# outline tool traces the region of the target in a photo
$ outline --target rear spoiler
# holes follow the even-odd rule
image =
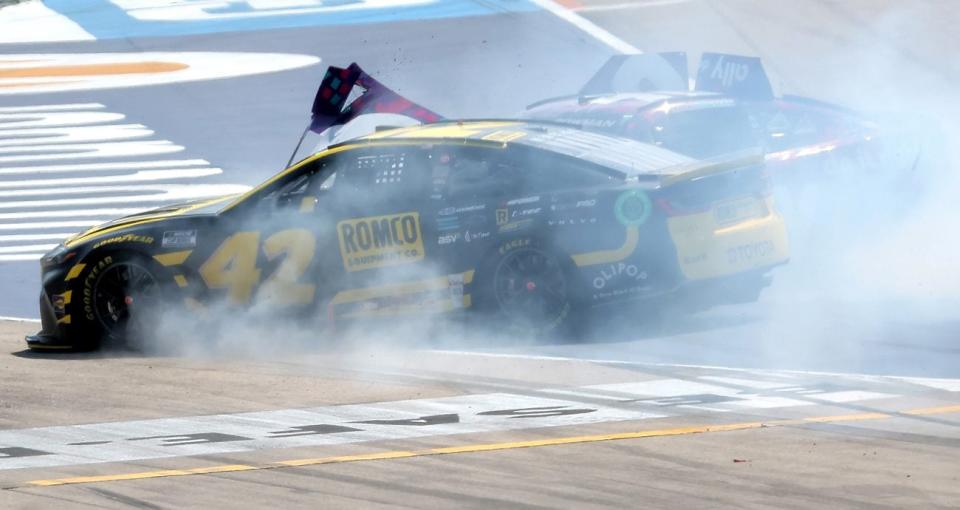
[[[618,93],[645,92],[687,92],[691,90],[688,74],[687,56],[685,52],[668,52],[652,54],[613,55],[580,90],[579,97]],[[714,92],[747,99],[763,100],[774,98],[772,88],[766,73],[759,58],[721,53],[703,53],[692,91]]]
[[[347,68],[329,66],[319,87],[311,109],[311,121],[301,136],[287,166],[291,165],[307,134],[312,131],[321,134],[329,129],[341,126],[361,115],[369,113],[387,113],[403,115],[424,123],[435,122],[444,119],[440,115],[399,95],[373,78],[355,63],[351,63]]]
[[[742,168],[757,166],[765,163],[764,155],[760,151],[749,150],[731,154],[724,158],[704,160],[672,167],[667,171],[672,174],[661,180],[662,186],[668,186],[683,182],[691,181],[708,176],[721,174]]]

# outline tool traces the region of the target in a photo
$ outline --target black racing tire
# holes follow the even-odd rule
[[[483,320],[486,327],[495,328],[494,333],[505,334],[513,338],[519,337],[540,340],[547,338],[567,340],[576,332],[571,325],[582,322],[573,319],[581,314],[582,308],[577,298],[579,283],[576,279],[572,260],[547,244],[534,238],[517,238],[502,242],[487,258],[478,272],[477,285],[475,292],[475,315]]]
[[[79,297],[76,308],[73,313],[74,344],[77,349],[91,350],[106,346],[132,346],[155,327],[161,311],[170,298],[171,287],[164,268],[148,257],[132,252],[116,251],[94,255],[86,262],[86,266],[72,286],[73,294]]]

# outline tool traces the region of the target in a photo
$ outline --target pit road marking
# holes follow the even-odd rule
[[[517,394],[510,391],[437,398],[213,415],[4,430],[0,431],[0,470],[61,466],[233,453],[258,450],[325,446],[453,435],[644,420],[689,414],[693,412],[738,413],[840,404],[866,410],[861,403],[901,397],[896,386],[879,385],[876,389],[771,376],[769,381],[714,381],[701,376],[688,379],[665,378],[577,387],[541,389],[530,394]]]
[[[258,471],[284,468],[433,456],[508,450],[658,437],[681,436],[686,435],[817,424],[872,421],[903,417],[960,413],[960,405],[912,409],[899,412],[879,413],[864,413],[813,417],[793,419],[747,422],[648,430],[620,433],[574,436],[511,442],[476,444],[409,451],[391,451],[366,454],[288,460],[258,465],[235,464],[231,465],[219,465],[197,468],[138,472],[91,476],[33,480],[17,486],[5,487],[6,490],[30,487],[45,487],[173,477],[249,471]]]

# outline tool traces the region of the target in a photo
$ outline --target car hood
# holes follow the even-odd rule
[[[157,221],[175,217],[196,216],[214,216],[226,207],[238,195],[234,194],[212,199],[197,200],[169,205],[126,216],[94,226],[66,240],[64,244],[71,246],[108,232],[113,232],[122,227]]]

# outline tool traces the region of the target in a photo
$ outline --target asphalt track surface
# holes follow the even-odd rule
[[[642,324],[610,316],[582,343],[539,345],[469,339],[451,345],[442,338],[411,346],[377,338],[355,339],[349,346],[284,353],[261,347],[230,354],[148,356],[127,352],[36,356],[23,350],[22,337],[37,326],[23,322],[0,322],[0,425],[0,506],[16,508],[75,507],[126,508],[332,506],[466,507],[953,508],[960,506],[960,469],[955,459],[960,440],[960,351],[951,274],[930,275],[939,258],[899,267],[886,261],[861,262],[859,274],[812,249],[795,246],[793,263],[779,272],[760,302]],[[323,58],[320,65],[229,79],[82,92],[0,95],[0,107],[96,103],[154,131],[154,137],[187,147],[176,159],[201,158],[224,172],[207,178],[209,183],[254,184],[281,167],[301,129],[323,65],[357,62],[400,91],[451,116],[505,116],[533,100],[570,91],[615,49],[549,11],[526,10],[501,14],[440,19],[3,46],[10,53],[209,51],[297,53]],[[957,15],[944,4],[924,3],[909,17],[890,14],[895,2],[791,2],[789,9],[758,1],[622,1],[565,3],[628,46],[647,51],[682,49],[745,52],[763,56],[782,89],[869,108],[884,98],[925,106],[948,91],[960,73],[948,52]],[[0,262],[0,316],[35,317],[36,262]],[[876,74],[856,70],[869,53],[898,71],[901,81],[878,84]],[[876,265],[882,265],[891,277],[876,285]]]

